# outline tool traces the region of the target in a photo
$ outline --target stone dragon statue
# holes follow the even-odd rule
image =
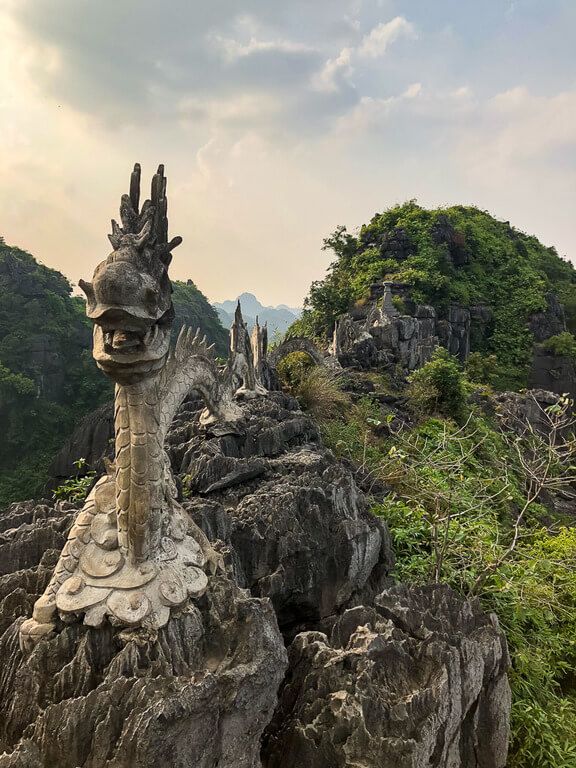
[[[20,633],[21,648],[28,650],[55,630],[59,620],[66,622],[82,619],[87,626],[98,627],[108,620],[113,626],[158,629],[169,621],[171,609],[183,607],[189,599],[201,596],[208,586],[208,575],[220,566],[220,557],[177,501],[177,491],[163,442],[177,409],[191,390],[199,392],[206,404],[200,423],[233,422],[242,414],[235,400],[237,385],[242,396],[265,393],[256,374],[249,336],[239,310],[231,337],[231,353],[225,372],[221,373],[205,339],[183,327],[174,349],[170,351],[170,334],[174,315],[168,271],[173,249],[181,243],[180,236],[168,241],[166,182],[162,165],[153,177],[150,198],[140,207],[140,165],[134,166],[128,195],[122,195],[120,210],[121,226],[112,220],[112,254],[96,267],[92,283],[79,281],[87,299],[87,314],[94,324],[93,355],[99,368],[115,382],[115,462],[94,487],[75,521],[48,586],[34,606],[32,618],[23,623]]]

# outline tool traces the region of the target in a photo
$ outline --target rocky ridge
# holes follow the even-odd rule
[[[286,394],[272,393],[243,403],[243,419],[233,428],[200,429],[197,402],[190,399],[181,409],[168,436],[168,452],[183,492],[183,506],[221,553],[227,570],[211,580],[206,594],[157,633],[116,629],[94,630],[74,623],[64,626],[25,658],[16,644],[19,626],[44,588],[75,513],[73,504],[15,504],[1,516],[0,550],[4,573],[0,580],[0,652],[7,661],[0,676],[0,767],[153,766],[345,766],[353,758],[368,766],[463,766],[505,766],[509,707],[506,644],[496,621],[445,588],[415,590],[392,583],[393,552],[385,522],[373,516],[353,477],[322,445],[315,425]]]

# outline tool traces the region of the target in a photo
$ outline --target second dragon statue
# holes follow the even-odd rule
[[[93,355],[100,369],[115,382],[115,461],[108,474],[98,481],[75,521],[47,589],[34,605],[33,616],[21,626],[20,638],[23,649],[29,650],[44,636],[50,635],[60,622],[80,620],[95,628],[107,621],[116,626],[160,628],[168,622],[171,610],[204,593],[209,573],[219,566],[219,556],[176,500],[176,487],[163,441],[177,409],[191,390],[198,391],[206,405],[200,423],[233,422],[241,413],[234,400],[235,388],[250,386],[263,392],[255,376],[251,350],[238,350],[239,339],[234,337],[227,369],[221,373],[205,339],[183,327],[174,349],[170,350],[170,334],[174,316],[168,272],[173,249],[182,242],[180,237],[168,241],[166,182],[162,165],[153,177],[150,198],[140,207],[140,165],[136,165],[131,177],[129,194],[121,197],[120,215],[122,226],[112,221],[112,253],[96,268],[92,283],[79,282],[87,297],[87,314],[94,324]],[[250,343],[245,327],[241,337]]]

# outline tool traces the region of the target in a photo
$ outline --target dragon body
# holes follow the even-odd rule
[[[93,353],[99,367],[115,382],[115,459],[107,474],[97,482],[74,522],[48,587],[35,604],[32,617],[21,626],[21,645],[26,651],[55,630],[58,620],[82,619],[89,626],[101,626],[106,620],[116,626],[158,628],[167,623],[171,610],[204,593],[209,575],[221,561],[202,532],[177,502],[176,486],[164,446],[165,438],[176,411],[192,389],[200,393],[206,405],[201,424],[235,421],[241,413],[234,400],[236,375],[255,390],[256,386],[251,350],[238,355],[234,349],[224,376],[220,372],[205,338],[183,327],[173,350],[169,348],[170,329],[174,315],[167,269],[171,259],[170,251],[181,242],[179,237],[167,242],[166,182],[161,165],[153,179],[151,197],[139,209],[140,169],[136,165],[131,180],[130,195],[123,195],[120,210],[123,228],[113,221],[110,239],[115,250],[96,268],[93,283],[80,283],[87,295],[87,313],[94,323]]]

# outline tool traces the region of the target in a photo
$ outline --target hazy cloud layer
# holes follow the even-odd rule
[[[330,257],[320,250],[322,238],[341,222],[353,228],[387,205],[414,197],[428,205],[474,203],[553,244],[568,256],[576,255],[576,232],[573,213],[576,196],[576,71],[571,40],[576,21],[576,7],[572,0],[487,0],[481,4],[447,0],[432,4],[406,0],[294,0],[289,4],[266,0],[158,3],[154,0],[0,0],[5,39],[0,54],[0,159],[4,173],[0,193],[4,237],[78,280],[105,254],[108,219],[114,215],[134,160],[142,162],[148,174],[161,160],[168,167],[172,228],[186,240],[173,262],[175,277],[192,277],[209,296],[218,300],[249,289],[267,303],[300,302],[311,280],[321,277]]]

